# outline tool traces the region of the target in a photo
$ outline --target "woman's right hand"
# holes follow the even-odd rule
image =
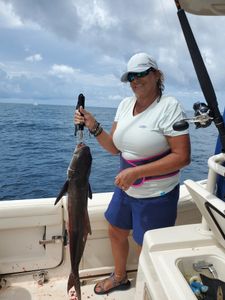
[[[91,113],[86,110],[81,106],[79,109],[75,111],[74,118],[74,123],[77,124],[83,124],[89,129],[92,134],[96,131],[96,129],[99,125],[95,118]],[[114,122],[112,126],[111,134],[109,134],[103,130],[99,136],[97,136],[98,141],[101,146],[106,150],[112,154],[117,154],[120,152],[119,151],[116,147],[113,142],[112,135],[116,128],[116,123]]]
[[[90,130],[91,130],[95,127],[96,121],[94,117],[91,113],[86,110],[81,106],[79,109],[80,110],[76,110],[74,116],[74,123],[77,124],[83,124]]]

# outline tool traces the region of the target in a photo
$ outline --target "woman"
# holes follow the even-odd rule
[[[109,234],[115,266],[114,273],[109,277],[97,283],[94,289],[96,294],[105,294],[115,290],[124,290],[130,288],[130,282],[127,278],[126,265],[129,250],[128,237],[131,228],[133,232],[133,237],[138,247],[138,253],[140,253],[144,234],[147,230],[171,226],[175,224],[179,194],[179,170],[190,163],[190,144],[188,131],[177,132],[173,130],[173,124],[184,118],[180,105],[174,97],[163,96],[163,74],[158,68],[157,64],[147,53],[138,53],[131,57],[127,66],[127,72],[122,75],[121,82],[129,82],[135,96],[126,98],[119,104],[110,135],[104,131],[100,124],[96,121],[92,114],[82,108],[75,115],[75,124],[84,123],[89,130],[97,139],[100,145],[112,154],[120,154],[121,170],[115,178],[115,190],[105,216],[109,224]]]

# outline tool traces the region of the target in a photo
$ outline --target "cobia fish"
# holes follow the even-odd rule
[[[89,177],[91,169],[92,158],[90,148],[83,143],[79,143],[76,148],[67,171],[67,176],[68,178],[58,196],[55,202],[55,205],[67,191],[68,193],[68,227],[69,243],[71,267],[71,272],[68,279],[67,288],[68,293],[73,286],[75,290],[77,299],[80,300],[81,296],[79,272],[79,266],[83,253],[88,233],[91,234],[91,230],[87,207],[88,201],[88,197],[92,199],[92,195],[89,183]]]

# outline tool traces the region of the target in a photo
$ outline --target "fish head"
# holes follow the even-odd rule
[[[83,143],[79,143],[75,149],[73,155],[73,156],[68,169],[68,177],[72,177],[74,173],[75,174],[79,174],[80,177],[89,177],[91,169],[92,160],[92,156],[89,147]]]

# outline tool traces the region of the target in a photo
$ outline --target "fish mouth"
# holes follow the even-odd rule
[[[77,151],[78,150],[82,148],[87,146],[82,142],[80,142],[76,147]]]
[[[83,142],[80,142],[80,143],[76,145],[76,147],[74,151],[74,154],[78,154],[77,155],[83,152],[83,153],[87,153],[91,151],[90,150],[88,146]]]

